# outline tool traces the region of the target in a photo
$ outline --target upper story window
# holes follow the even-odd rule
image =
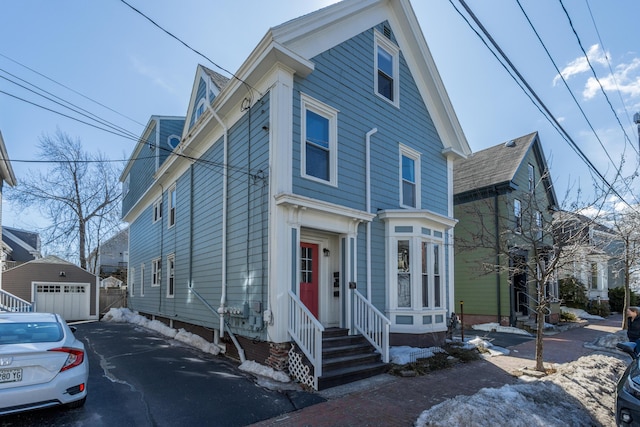
[[[534,191],[535,187],[535,169],[533,165],[529,164],[528,165],[528,189],[531,194]]]
[[[542,239],[543,235],[543,219],[542,212],[540,211],[536,211],[535,222],[536,220],[536,236],[538,240]]]
[[[301,166],[302,176],[308,178],[337,186],[337,115],[338,111],[302,93],[301,98],[301,128],[302,141],[301,152]]]
[[[397,107],[399,106],[399,48],[386,37],[376,31],[375,34],[375,71],[374,76],[375,92],[381,97],[390,102]]]
[[[128,193],[130,189],[130,174],[127,174],[124,181],[123,180],[122,190],[123,196],[126,196]]]
[[[175,225],[176,219],[176,185],[173,185],[168,192],[169,212],[168,223],[168,227]]]
[[[416,208],[420,206],[420,154],[414,150],[401,145],[400,150],[400,205],[404,207]]]
[[[194,110],[194,115],[193,122],[195,123],[204,112],[206,108],[206,98],[202,98],[198,103],[195,109]]]
[[[163,209],[162,202],[162,197],[158,198],[153,204],[153,221],[154,223],[158,221],[162,218],[162,207]]]
[[[521,233],[522,231],[522,215],[521,204],[520,200],[516,199],[514,199],[514,208],[515,228],[515,232],[517,233]]]

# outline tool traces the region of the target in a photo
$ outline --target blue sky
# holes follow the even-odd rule
[[[5,80],[21,78],[139,135],[151,114],[184,116],[198,62],[226,74],[161,31],[118,0],[91,2],[76,0],[26,0],[3,3],[3,24],[0,29],[0,90],[59,111],[64,110]],[[466,0],[469,6],[565,129],[603,175],[611,182],[621,156],[625,155],[625,175],[637,170],[638,132],[631,118],[640,108],[640,26],[640,2],[632,0],[519,0],[589,121],[584,118],[515,0]],[[587,197],[592,187],[589,170],[532,103],[447,0],[415,1],[411,2],[468,142],[474,152],[538,130],[560,199],[564,201],[566,189],[581,187]],[[235,72],[269,28],[327,5],[333,1],[236,0],[232,2],[197,0],[130,0],[131,4],[225,69]],[[0,93],[0,128],[18,181],[28,168],[44,167],[18,161],[36,159],[36,144],[41,134],[54,134],[57,128],[81,140],[87,150],[100,150],[113,159],[127,159],[136,142],[101,131]],[[2,224],[23,228],[38,226],[38,214],[17,215],[5,201]],[[603,96],[564,12],[563,3],[609,101]],[[52,79],[104,105],[107,109],[49,80]],[[616,165],[610,163],[601,145],[605,147]],[[48,79],[26,69],[23,65],[44,74]],[[462,11],[457,0],[451,2]]]

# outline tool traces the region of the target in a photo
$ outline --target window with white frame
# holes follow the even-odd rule
[[[140,296],[144,296],[144,289],[145,271],[145,265],[143,264],[141,264],[140,271]]]
[[[122,186],[122,190],[123,196],[126,196],[128,193],[130,189],[130,174],[127,174],[127,175],[124,180]]]
[[[176,185],[174,184],[168,191],[169,214],[168,217],[168,227],[174,226],[176,221]]]
[[[416,151],[400,144],[400,205],[404,207],[417,208],[420,206],[420,154]]]
[[[151,286],[153,287],[160,286],[161,277],[162,269],[162,260],[159,258],[152,260],[152,271]]]
[[[202,98],[198,103],[195,108],[194,111],[194,117],[193,122],[195,123],[204,112],[206,108],[206,98]]]
[[[128,273],[129,275],[128,283],[129,293],[129,294],[132,298],[135,294],[135,282],[136,272],[134,267],[131,267]]]
[[[153,217],[153,221],[154,223],[158,221],[162,218],[162,212],[163,208],[162,203],[162,197],[160,197],[154,202],[152,207],[153,211],[152,213]]]
[[[522,215],[521,204],[520,200],[516,199],[514,199],[514,208],[515,228],[515,232],[517,233],[521,233],[522,231]]]
[[[597,290],[598,288],[598,264],[594,262],[592,262],[590,266],[591,268],[590,284],[590,288],[593,290]]]
[[[536,238],[539,240],[543,238],[543,219],[542,212],[540,211],[536,211],[535,222],[536,220]]]
[[[175,255],[172,254],[167,257],[167,297],[173,298],[175,293]]]
[[[443,307],[444,292],[441,277],[441,242],[416,236],[412,236],[407,238],[399,237],[394,238],[396,251],[395,257],[397,261],[396,270],[396,299],[395,308],[402,309],[434,309]]]
[[[374,77],[375,93],[379,96],[397,107],[399,104],[399,49],[392,41],[375,30],[375,51],[374,58],[375,64]]]
[[[528,189],[531,194],[534,191],[535,187],[535,169],[533,165],[529,164],[528,165]]]
[[[301,94],[301,171],[303,177],[337,186],[337,110],[306,95]]]

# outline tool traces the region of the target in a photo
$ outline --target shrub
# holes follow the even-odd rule
[[[608,317],[611,313],[609,302],[605,301],[598,302],[593,300],[588,303],[586,310],[589,314],[598,315],[602,317]]]
[[[568,277],[570,278],[565,278],[558,281],[559,287],[559,297],[563,300],[568,307],[585,309],[588,303],[585,285],[574,277]]]
[[[611,311],[620,312],[624,311],[624,305],[625,287],[617,287],[615,288],[609,289],[608,294],[609,298],[609,302]],[[632,289],[630,292],[630,306],[636,306],[638,301],[637,295]]]

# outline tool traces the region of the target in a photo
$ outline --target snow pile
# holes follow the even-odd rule
[[[135,324],[148,329],[153,330],[167,337],[171,338],[188,345],[199,349],[204,352],[216,355],[220,352],[219,347],[214,344],[209,342],[197,335],[188,332],[183,329],[177,330],[169,327],[160,321],[154,320],[150,320],[145,317],[133,312],[127,308],[112,308],[103,316],[102,321],[111,322],[123,322]]]
[[[417,358],[426,358],[433,357],[437,353],[444,353],[445,351],[439,347],[421,348],[406,346],[395,346],[389,348],[389,357],[392,364],[403,365],[415,362]]]
[[[581,309],[567,307],[565,306],[561,306],[561,311],[567,313],[571,313],[575,315],[577,317],[581,319],[586,319],[601,320],[605,319],[603,317],[596,315],[592,315]]]
[[[580,358],[576,361],[558,366],[557,372],[545,378],[531,382],[504,386],[500,388],[486,388],[471,396],[458,396],[441,403],[422,413],[416,422],[416,427],[461,425],[478,427],[483,426],[507,425],[516,427],[533,426],[580,426],[611,425],[614,418],[613,408],[615,408],[614,393],[617,380],[625,370],[627,363],[616,357],[598,354]]]
[[[244,361],[239,367],[240,370],[264,377],[270,378],[279,382],[286,383],[290,381],[290,377],[283,372],[275,370],[271,368],[260,364],[254,361]]]
[[[477,330],[487,331],[492,332],[490,331],[509,333],[524,335],[531,336],[529,332],[523,329],[507,326],[502,326],[495,322],[493,323],[489,323],[472,325],[472,329]]]

